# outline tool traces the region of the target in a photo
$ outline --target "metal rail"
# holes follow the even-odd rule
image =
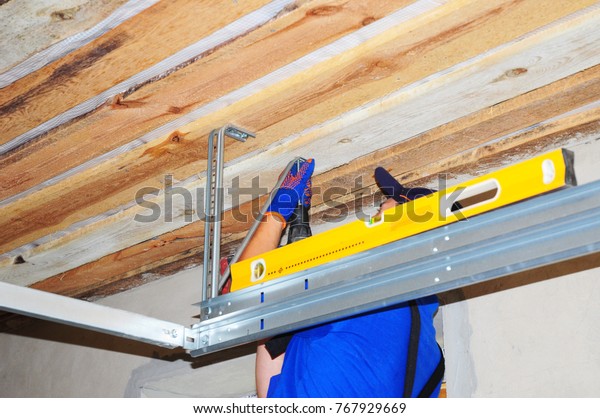
[[[105,333],[169,348],[186,347],[193,343],[190,329],[178,324],[149,317],[135,313],[109,307],[26,287],[0,282],[0,309],[12,312]]]
[[[600,181],[581,186],[568,188],[477,216],[464,221],[433,230],[309,270],[258,285],[200,303],[204,320],[192,327],[194,341],[191,356],[197,356],[282,333],[437,293],[594,253],[600,252]]]
[[[0,282],[0,309],[167,347],[184,347],[194,357],[285,332],[488,280],[586,255],[600,252],[600,181],[585,185],[554,192],[389,244],[309,270],[208,300],[200,303],[203,320],[189,328],[170,322],[37,290]]]

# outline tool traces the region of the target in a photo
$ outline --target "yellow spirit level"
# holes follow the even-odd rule
[[[357,220],[302,240],[236,263],[231,266],[232,282],[231,292],[304,270],[426,231],[436,228],[569,185],[575,185],[572,152],[559,149],[449,188],[388,209],[380,218],[372,217],[366,221]]]

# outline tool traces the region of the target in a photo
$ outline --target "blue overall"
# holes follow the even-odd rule
[[[271,377],[267,397],[353,397],[357,398],[378,397],[405,398],[405,378],[407,374],[407,359],[411,337],[411,307],[408,302],[392,307],[307,329],[294,334],[286,350],[281,374]],[[436,341],[433,317],[438,307],[437,297],[433,296],[413,301],[413,310],[418,308],[416,330],[418,338],[414,338],[415,329],[412,329],[414,349],[412,350],[414,383],[408,389],[409,396],[416,397],[426,385],[431,388],[425,396],[438,397],[441,381],[439,366],[443,375],[442,355]],[[439,376],[431,380],[434,374]]]

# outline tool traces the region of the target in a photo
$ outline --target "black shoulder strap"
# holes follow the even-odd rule
[[[412,397],[413,388],[415,379],[420,332],[420,314],[417,303],[414,300],[409,302],[409,304],[411,315],[411,321],[407,359],[405,380],[403,397],[408,398]]]
[[[404,398],[412,397],[413,390],[416,373],[418,351],[420,336],[420,313],[416,301],[410,301],[409,304],[411,315],[411,321],[409,341],[404,390]],[[417,397],[430,397],[439,383],[443,379],[445,368],[445,362],[442,350],[438,345],[440,352],[440,360],[432,374]]]
[[[421,398],[429,398],[442,380],[444,375],[445,369],[445,362],[443,353],[441,347],[438,346],[440,353],[440,359],[436,368],[425,385],[417,397]]]

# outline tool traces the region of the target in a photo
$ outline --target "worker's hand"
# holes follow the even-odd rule
[[[266,212],[278,213],[287,222],[299,202],[309,208],[312,194],[311,189],[311,177],[314,170],[315,163],[312,158],[299,164],[299,167],[294,165],[275,194],[269,207]]]
[[[399,203],[392,198],[387,198],[380,206],[378,212],[374,217],[377,218],[383,216],[383,212],[388,209],[392,207],[396,206],[401,203]]]

